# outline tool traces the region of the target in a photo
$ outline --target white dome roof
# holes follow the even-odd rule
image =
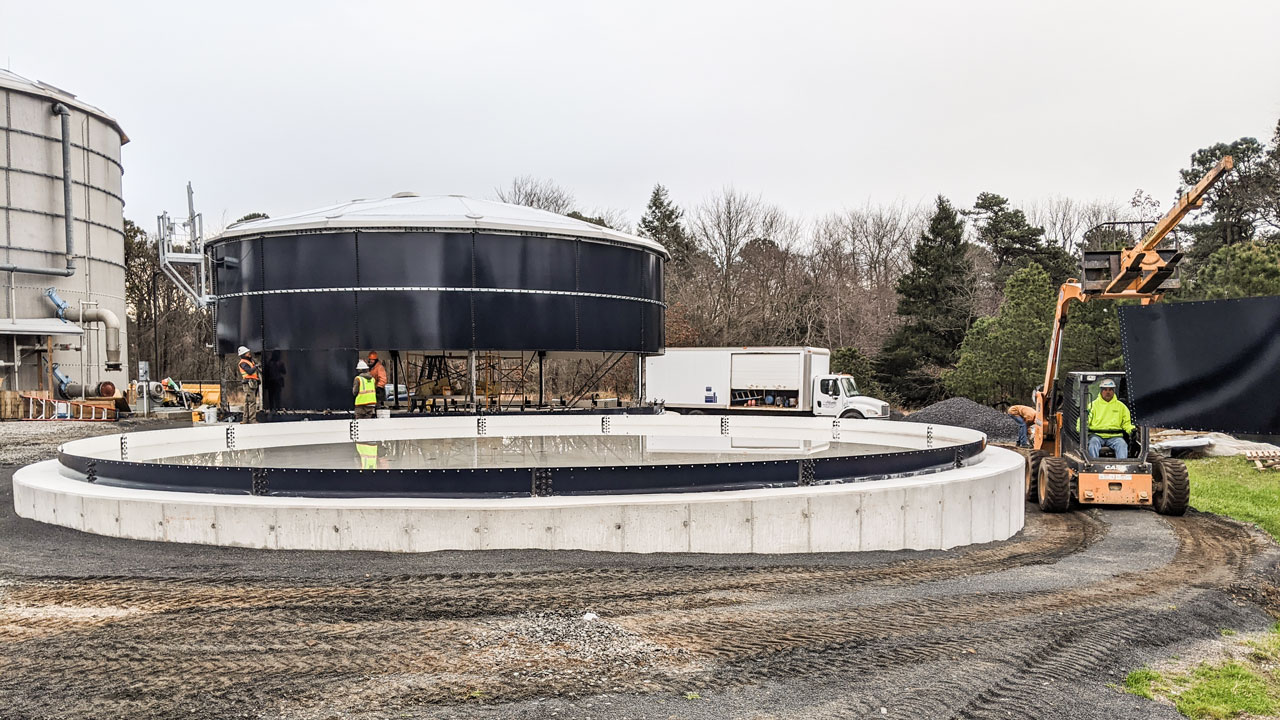
[[[398,193],[390,198],[367,200],[359,200],[294,214],[234,224],[210,240],[215,241],[240,237],[308,230],[376,229],[452,229],[542,233],[611,241],[646,248],[669,258],[665,248],[655,241],[543,210],[495,201],[479,200],[460,195],[418,196],[412,193]]]
[[[128,143],[129,139],[124,132],[117,121],[100,109],[78,99],[74,94],[40,81],[33,81],[7,70],[0,69],[0,88],[12,90],[32,95],[45,97],[99,118],[111,126],[119,133],[122,145]]]

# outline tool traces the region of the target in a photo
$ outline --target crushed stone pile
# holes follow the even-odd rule
[[[966,398],[951,398],[926,407],[905,417],[905,421],[963,427],[986,433],[989,442],[1010,443],[1017,442],[1019,423],[1006,413],[977,403]]]
[[[494,628],[502,639],[498,645],[518,656],[529,653],[531,646],[541,652],[584,660],[620,659],[631,662],[656,654],[665,654],[669,650],[647,641],[631,630],[603,619],[591,612],[584,614],[562,611],[532,611],[497,622]]]

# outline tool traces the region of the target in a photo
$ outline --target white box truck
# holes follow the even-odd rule
[[[646,397],[671,411],[688,414],[787,414],[791,413],[848,418],[888,418],[888,403],[860,394],[854,377],[830,373],[830,351],[824,348],[804,347],[737,347],[733,348],[667,348],[664,355],[644,358]]]

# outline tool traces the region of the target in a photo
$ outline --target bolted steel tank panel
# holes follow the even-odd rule
[[[51,286],[68,305],[68,327],[76,325],[82,301],[98,303],[87,307],[111,311],[120,321],[121,370],[107,370],[106,330],[102,323],[85,323],[84,334],[54,336],[53,362],[73,381],[91,386],[106,380],[123,389],[128,380],[121,147],[128,140],[115,119],[63,90],[0,69],[0,264],[31,268],[63,269],[67,265],[64,214],[62,117],[53,109],[60,104],[69,109],[71,200],[75,273],[68,277],[20,272],[0,272],[2,323],[56,317],[56,310],[44,293]],[[39,368],[33,346],[38,342],[36,336],[0,334],[0,376],[5,377],[4,390],[37,388],[46,369]],[[15,342],[21,363],[14,369]]]

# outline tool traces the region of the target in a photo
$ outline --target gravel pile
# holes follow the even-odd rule
[[[621,690],[616,684],[618,678],[643,668],[655,673],[672,672],[689,672],[701,668],[687,649],[662,646],[649,641],[626,627],[606,620],[591,612],[549,611],[531,611],[516,616],[489,622],[473,630],[464,642],[469,651],[467,661],[489,669],[492,676],[507,676],[511,682],[530,682],[547,686],[559,684],[584,691]]]
[[[628,629],[603,619],[591,612],[582,613],[559,611],[529,612],[494,623],[491,628],[494,632],[476,640],[475,646],[491,645],[501,654],[510,653],[510,660],[529,659],[530,655],[555,656],[583,661],[620,661],[626,663],[643,663],[657,656],[669,654],[671,650],[655,645]]]
[[[1018,436],[1019,423],[1006,413],[974,402],[966,398],[951,398],[926,407],[905,417],[905,421],[962,427],[977,430],[986,434],[990,442],[1015,443]]]

